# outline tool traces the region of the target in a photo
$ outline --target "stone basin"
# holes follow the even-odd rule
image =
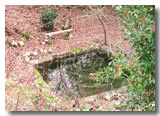
[[[108,65],[108,63],[113,59],[112,55],[108,50],[106,46],[102,45],[97,45],[99,46],[91,46],[84,48],[75,48],[69,51],[66,51],[62,53],[57,54],[53,54],[39,59],[38,63],[35,65],[36,67],[43,77],[44,81],[49,81],[52,83],[53,87],[53,92],[57,93],[57,94],[65,96],[80,97],[85,97],[89,96],[108,91],[119,88],[122,86],[121,80],[119,79],[115,79],[108,83],[99,83],[94,80],[95,79],[88,74],[93,73],[100,69],[102,69]]]

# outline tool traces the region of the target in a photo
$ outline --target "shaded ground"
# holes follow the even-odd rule
[[[104,42],[104,35],[102,26],[100,22],[97,17],[89,14],[90,10],[86,9],[74,8],[68,8],[56,6],[6,6],[5,11],[6,12],[5,17],[5,21],[6,33],[5,38],[7,42],[8,39],[15,40],[17,43],[22,37],[21,35],[15,32],[14,28],[18,29],[21,32],[29,32],[32,40],[27,41],[23,47],[17,47],[11,46],[6,43],[5,48],[5,74],[6,78],[7,78],[14,74],[14,75],[18,76],[18,82],[26,86],[31,87],[32,81],[35,77],[34,76],[34,66],[25,62],[24,56],[23,56],[26,52],[37,51],[39,55],[32,57],[33,60],[51,53],[41,53],[39,49],[52,49],[53,53],[59,53],[65,50],[69,50],[73,48],[78,48],[85,47],[90,45],[103,44]],[[53,43],[52,45],[44,44],[40,44],[45,38],[44,34],[47,33],[41,29],[42,25],[39,20],[41,11],[42,11],[42,7],[58,8],[59,15],[56,21],[54,31],[61,30],[63,23],[64,17],[63,19],[63,14],[67,15],[72,25],[73,30],[74,31],[70,33],[74,36],[69,40],[64,40],[64,35],[57,35],[52,38]],[[122,25],[118,22],[114,13],[111,8],[106,8],[105,13],[107,18],[103,18],[107,33],[107,42],[111,47],[114,52],[114,46],[117,45],[129,52],[130,46],[127,41],[122,40],[122,34],[121,29]],[[6,100],[9,96],[9,94],[6,94]]]

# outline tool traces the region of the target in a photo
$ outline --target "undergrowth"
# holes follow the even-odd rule
[[[56,106],[57,105],[58,97],[54,96],[51,91],[51,84],[45,82],[42,78],[39,72],[35,70],[34,72],[35,76],[35,79],[31,80],[31,83],[33,83],[29,85],[21,84],[17,76],[13,74],[12,75],[12,76],[6,79],[6,110],[13,111],[55,111],[56,109],[55,105]]]

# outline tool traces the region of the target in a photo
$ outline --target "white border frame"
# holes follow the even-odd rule
[[[31,113],[31,112],[27,114],[27,112],[25,113],[15,114],[17,113],[11,113],[5,112],[5,85],[4,87],[5,79],[5,5],[156,5],[156,11],[158,11],[158,16],[156,17],[157,21],[156,23],[159,23],[155,26],[159,25],[160,21],[157,20],[160,20],[160,1],[158,0],[0,0],[0,36],[1,34],[0,41],[0,51],[1,49],[0,56],[0,76],[1,74],[0,81],[0,93],[1,91],[0,100],[0,112],[2,116],[7,115],[38,115],[36,116],[43,115],[47,115],[45,114],[54,115],[52,114],[58,115],[59,113],[37,113]],[[160,34],[159,30],[159,26],[156,31],[157,32],[156,35],[157,42],[156,44],[158,45],[156,49],[158,61],[157,59],[157,69],[158,67],[157,77],[155,78],[158,78],[157,80],[159,83],[159,77],[160,74],[158,70],[159,70],[159,61],[160,57],[159,50],[160,41],[157,39],[160,38],[159,34]],[[101,113],[104,115],[108,114],[117,115],[124,115],[127,113],[122,113],[116,112],[118,113],[111,113],[107,112],[105,113]],[[87,113],[85,114],[96,115],[100,115],[97,113]],[[134,113],[134,112],[130,114],[128,112],[127,115],[135,115],[138,113]],[[151,114],[147,112],[145,113],[141,113],[139,114],[145,115],[149,114],[149,115]],[[60,115],[67,115],[67,113],[63,112],[65,113],[60,113]],[[157,108],[158,112],[154,114],[156,115],[159,115],[159,110]],[[82,115],[85,113],[78,113],[76,114]],[[157,85],[158,88],[157,88],[159,92],[159,85],[158,87]],[[70,112],[68,115],[72,115]],[[72,114],[75,115],[76,113]],[[160,93],[158,92],[157,92],[158,94]],[[157,84],[159,84],[158,82]],[[158,107],[159,109],[159,106]]]

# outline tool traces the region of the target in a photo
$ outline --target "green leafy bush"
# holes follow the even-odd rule
[[[122,78],[122,79],[126,78],[128,83],[128,98],[123,101],[126,105],[124,105],[120,108],[123,110],[136,111],[154,111],[155,109],[155,32],[154,28],[155,24],[155,10],[154,6],[137,6],[131,5],[133,6],[113,6],[114,9],[119,17],[119,21],[121,21],[124,25],[122,31],[124,31],[124,37],[122,37],[126,40],[129,40],[132,46],[130,51],[131,52],[127,54],[120,48],[118,48],[117,55],[114,55],[114,59],[108,64],[110,65],[106,67],[102,70],[100,70],[95,73],[91,74],[92,75],[96,76],[95,80],[102,83],[103,82],[109,82],[110,79]]]
[[[55,20],[56,19],[58,15],[57,10],[53,9],[45,9],[41,12],[40,16],[40,20],[43,24],[43,28],[48,31],[48,30],[52,30],[54,26]]]
[[[153,27],[155,26],[155,10],[154,6],[146,5],[147,6],[143,5],[142,6],[138,5],[139,6],[114,6],[115,10],[117,14],[120,18],[119,19],[124,25],[123,32],[124,30],[124,38],[125,40],[129,40],[132,44],[132,48],[135,52],[135,55],[136,61],[134,61],[135,67],[130,68],[130,75],[128,79],[130,83],[128,87],[129,94],[129,98],[130,99],[126,100],[127,105],[123,108],[131,110],[153,111],[155,110],[155,31]],[[131,57],[127,59],[132,61],[133,57],[132,57]],[[132,51],[131,54],[133,55]]]
[[[91,76],[95,76],[94,80],[98,82],[99,83],[109,83],[113,81],[111,80],[119,79],[121,78],[123,82],[122,84],[126,84],[126,77],[127,79],[130,74],[128,70],[132,67],[134,67],[134,64],[129,62],[127,58],[126,60],[122,55],[120,55],[124,53],[124,51],[119,47],[117,47],[117,52],[121,52],[122,53],[120,54],[115,54],[117,53],[113,54],[112,55],[114,56],[109,59],[111,60],[108,64],[108,66],[103,68],[104,69],[99,69],[98,71],[94,73],[90,73]],[[125,54],[126,57],[129,54]]]

